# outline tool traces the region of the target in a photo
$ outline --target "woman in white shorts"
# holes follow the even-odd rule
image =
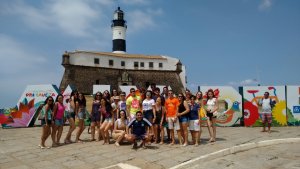
[[[193,144],[196,146],[198,146],[199,138],[200,124],[200,120],[201,120],[199,116],[200,105],[199,104],[195,102],[196,98],[195,96],[191,96],[190,112],[189,115],[189,129],[191,133],[192,137]]]

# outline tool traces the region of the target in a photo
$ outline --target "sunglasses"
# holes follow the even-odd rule
[[[131,91],[131,93],[132,93],[136,91]]]
[[[182,98],[184,96],[179,96],[177,97]]]

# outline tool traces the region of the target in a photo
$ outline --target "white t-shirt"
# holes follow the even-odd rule
[[[120,118],[115,121],[115,125],[118,125],[119,128],[122,124],[122,120]],[[125,121],[124,127],[126,127],[128,125],[128,121],[126,118]]]
[[[270,100],[271,102],[270,98],[266,99],[265,98],[261,100],[262,110],[263,113],[271,113],[272,111],[271,105],[270,104]]]
[[[74,112],[74,111],[69,101],[68,103],[66,103],[65,107],[65,111],[70,112]]]
[[[207,100],[207,109],[211,110],[215,108],[216,104],[216,98],[212,98],[212,99]],[[212,113],[213,113],[213,112],[212,111]]]
[[[124,110],[126,113],[126,101],[119,101],[118,104],[119,110]]]
[[[150,99],[150,100],[145,99],[142,104],[143,108],[144,111],[151,110],[152,110],[152,106],[156,105],[155,104],[155,103],[154,99]]]

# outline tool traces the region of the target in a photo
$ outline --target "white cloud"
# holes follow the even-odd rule
[[[124,4],[133,5],[147,5],[151,2],[148,0],[122,0],[123,5]]]
[[[92,23],[96,21],[100,15],[99,11],[96,11],[98,10],[92,8],[86,1],[75,1],[71,0],[73,1],[57,1],[54,3],[49,3],[51,18],[53,24],[57,24],[57,26],[65,32],[67,32],[72,35],[77,36],[86,36],[90,35],[90,34],[89,30],[93,29],[92,24]]]
[[[136,32],[146,29],[157,27],[158,24],[156,22],[154,17],[157,16],[159,16],[163,14],[163,11],[160,9],[156,10],[148,9],[146,10],[135,10],[131,12],[128,12],[129,27],[128,29],[129,33],[133,32],[137,33]]]
[[[0,108],[10,106],[14,106],[16,103],[18,98],[27,85],[34,84],[58,84],[58,81],[60,81],[61,74],[60,70],[55,69],[51,69],[48,64],[52,62],[47,57],[40,53],[35,51],[34,47],[27,46],[27,44],[22,43],[11,37],[6,35],[0,34],[0,56],[1,60],[0,65],[0,75],[1,79],[0,88],[0,96],[6,99],[1,99]]]
[[[101,48],[105,48],[110,44],[111,34],[108,21],[112,17],[112,13],[107,13],[106,8],[111,8],[116,2],[109,0],[65,0],[63,1],[59,0],[43,1],[37,5],[30,4],[28,1],[20,0],[18,1],[14,1],[8,2],[0,6],[0,10],[2,14],[16,16],[21,20],[26,27],[38,32],[44,33],[46,32],[50,34],[63,35],[82,39],[79,43],[79,47],[84,46],[94,46],[101,43]],[[148,8],[125,11],[125,18],[128,22],[128,34],[134,33],[155,28],[158,24],[157,23],[156,17],[163,15],[163,10],[159,8],[155,9]],[[141,0],[123,0],[122,3],[128,4],[134,6],[141,4],[149,5],[151,1]],[[91,42],[96,42],[96,44],[91,44]],[[106,43],[100,42],[99,41],[106,41]]]
[[[257,81],[257,79],[248,79],[238,82],[229,82],[228,84],[232,86],[239,86],[252,85],[256,85],[260,82]]]
[[[29,49],[29,47],[23,44],[18,42],[14,39],[6,35],[2,34],[0,34],[0,55],[1,59],[0,66],[0,75],[16,75],[16,73],[20,72],[24,72],[24,70],[32,69],[37,65],[41,64],[45,64],[47,61],[46,57],[40,54],[34,53],[33,49]]]
[[[271,8],[272,4],[273,4],[272,0],[261,0],[261,1],[258,8],[260,9],[258,10],[263,10],[261,11],[266,10],[270,8]]]
[[[18,15],[28,27],[37,30],[57,30],[61,31],[66,34],[77,37],[85,37],[92,36],[92,33],[95,31],[92,25],[95,22],[100,22],[100,18],[102,14],[100,9],[96,8],[88,1],[81,0],[83,1],[63,0],[65,1],[57,0],[53,0],[51,1],[47,1],[40,6],[35,7],[26,3],[26,1],[18,1],[2,7],[3,13],[10,14]]]
[[[102,5],[106,6],[110,6],[116,4],[116,1],[112,0],[96,0],[94,1]]]

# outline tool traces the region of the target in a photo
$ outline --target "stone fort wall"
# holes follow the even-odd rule
[[[140,88],[145,88],[152,83],[159,85],[170,85],[174,92],[176,93],[184,91],[184,88],[179,75],[180,71],[174,71],[152,70],[128,70],[107,68],[95,67],[71,65],[67,64],[63,64],[65,68],[65,70],[60,86],[61,91],[65,89],[69,84],[74,86],[81,92],[85,94],[92,94],[93,85],[97,84],[106,85],[111,85],[111,89],[118,89],[118,86],[126,84],[129,85],[134,85]]]

